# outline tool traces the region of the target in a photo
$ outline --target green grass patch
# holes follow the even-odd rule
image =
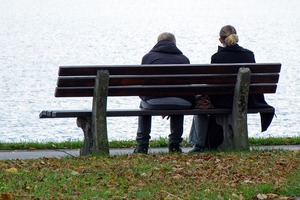
[[[83,141],[66,141],[64,142],[18,142],[10,143],[0,142],[0,150],[7,150],[26,149],[26,150],[33,149],[77,149],[82,147],[83,143]]]
[[[295,145],[300,144],[300,136],[296,136],[294,137],[277,137],[259,138],[249,138],[249,141],[250,145],[254,146],[269,145]]]
[[[15,143],[0,142],[0,150],[5,150],[28,149],[78,149],[82,147],[84,141],[69,140],[71,141],[57,142],[13,142]],[[300,137],[271,137],[267,138],[249,138],[249,142],[251,146],[274,145],[293,145],[300,144]],[[136,141],[132,140],[121,140],[117,141],[109,141],[109,148],[130,148],[136,146]],[[168,147],[168,139],[163,137],[150,141],[150,147]],[[182,147],[189,147],[191,146],[185,138],[182,143]]]
[[[30,160],[0,160],[0,198],[13,199],[256,199],[260,196],[279,198],[268,198],[275,199],[299,196],[300,160],[300,151],[293,151],[273,150],[271,151],[231,152],[209,152],[198,154],[158,154],[138,155],[134,154],[113,156],[90,156],[74,158],[45,158]]]

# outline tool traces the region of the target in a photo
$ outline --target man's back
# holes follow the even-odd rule
[[[145,55],[142,60],[142,64],[190,64],[189,59],[177,48],[175,36],[173,34],[165,32],[159,35],[158,38],[157,44],[152,48],[150,52]],[[141,101],[140,108],[147,109],[172,109],[189,108],[193,105],[194,101],[194,97],[155,97],[143,96]],[[133,153],[148,153],[149,144],[151,128],[151,116],[139,116],[138,123],[138,127],[136,140],[138,144]],[[170,117],[170,129],[171,133],[169,135],[169,152],[181,152],[180,143],[182,142],[183,126],[184,115],[175,115]]]

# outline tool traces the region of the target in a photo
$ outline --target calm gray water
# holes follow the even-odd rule
[[[39,111],[46,109],[91,109],[91,99],[64,99],[54,98],[54,90],[56,82],[58,66],[63,65],[116,64],[139,64],[143,55],[149,51],[155,43],[158,34],[165,31],[173,32],[177,37],[178,46],[190,59],[191,63],[209,63],[211,55],[217,50],[219,29],[224,25],[231,24],[236,27],[240,38],[240,45],[255,52],[257,62],[282,62],[282,71],[277,94],[271,94],[266,96],[267,101],[277,109],[277,115],[268,131],[260,134],[260,126],[259,115],[249,115],[249,133],[251,137],[265,137],[298,136],[300,120],[300,96],[299,54],[300,38],[300,0],[230,0],[226,1],[214,0],[91,0],[0,0],[0,130],[0,142],[37,141],[61,141],[82,139],[83,135],[81,129],[77,128],[75,119],[38,119]],[[134,140],[137,126],[137,117],[129,118],[109,118],[109,140]],[[152,138],[168,136],[169,121],[163,120],[159,117],[154,117]],[[136,108],[139,104],[139,98],[110,98],[108,107]],[[191,117],[186,117],[184,137],[187,137],[191,121]]]

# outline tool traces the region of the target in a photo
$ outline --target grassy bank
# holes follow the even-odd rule
[[[0,150],[23,149],[78,149],[83,145],[83,141],[66,141],[64,142],[22,142],[8,143],[0,142]],[[288,138],[284,137],[280,138],[276,137],[262,138],[249,138],[249,142],[251,146],[271,145],[275,145],[300,144],[300,136],[298,137],[290,137]],[[136,142],[132,140],[122,140],[118,141],[110,141],[109,144],[110,148],[127,148],[136,146]],[[167,147],[167,138],[158,138],[160,139],[150,141],[150,147]],[[182,141],[182,146],[190,146],[186,140]]]
[[[108,156],[91,156],[75,158],[48,158],[29,160],[0,161],[0,199],[151,199],[175,200],[184,199],[230,199],[234,200],[255,199],[296,199],[292,197],[300,196],[300,151],[274,151],[228,152],[209,152],[198,154],[163,154]]]
[[[300,195],[300,151],[268,150],[255,150],[243,152],[227,152],[209,151],[197,154],[171,154],[163,153],[144,155],[138,155],[98,156],[92,155],[84,157],[46,158],[23,160],[0,160],[0,199],[119,199],[160,199],[167,200],[204,199],[235,200],[268,199],[287,199],[291,200]],[[58,143],[41,143],[37,142],[29,143],[0,143],[0,149],[20,149],[71,148],[76,149],[81,147],[82,141],[69,141]],[[300,137],[292,138],[250,138],[250,146],[267,145],[300,144]],[[110,141],[110,148],[126,148],[136,146],[135,141]],[[150,142],[152,147],[162,147],[167,146],[167,138],[161,138]],[[189,145],[185,140],[183,146]]]

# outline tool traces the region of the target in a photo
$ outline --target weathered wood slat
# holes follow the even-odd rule
[[[229,114],[231,113],[231,109],[201,109],[179,110],[156,110],[136,109],[108,109],[106,115],[109,117],[116,117],[137,116],[150,115],[154,116],[171,115],[176,115],[181,114],[186,115],[209,114]],[[69,118],[86,117],[90,117],[93,111],[89,110],[50,110],[48,111],[46,110],[41,112],[39,117],[42,118]],[[261,108],[259,109],[248,109],[248,113],[254,114],[259,112],[262,113],[270,113],[274,112],[274,108]]]
[[[97,70],[109,70],[110,75],[116,75],[114,74],[123,75],[130,74],[128,75],[166,74],[199,74],[220,73],[224,74],[237,73],[240,67],[249,67],[252,73],[257,73],[280,72],[281,64],[279,63],[243,63],[237,64],[193,64],[189,65],[185,64],[179,65],[143,65],[143,67],[140,65],[109,65],[81,66],[59,66],[59,76],[73,76],[96,75]],[[131,70],[125,69],[130,68]]]
[[[108,94],[110,96],[185,96],[197,94],[232,94],[234,89],[234,84],[230,85],[226,85],[176,85],[154,86],[113,86],[109,87]],[[93,92],[94,88],[92,87],[78,87],[70,88],[64,87],[56,88],[55,97],[89,97],[93,96]],[[276,93],[277,84],[255,84],[250,86],[250,93]],[[168,90],[168,93],[164,92]]]
[[[134,75],[114,75],[110,76],[109,84],[110,86],[123,85],[157,85],[166,84],[164,85],[172,84],[175,82],[178,84],[226,84],[224,83],[230,84],[234,84],[236,81],[236,74],[207,74],[209,75],[203,74],[188,74],[184,75],[142,75],[138,76]],[[63,76],[58,78],[57,85],[59,87],[93,87],[95,84],[95,76]],[[264,74],[259,73],[251,75],[251,83],[277,83],[279,78],[279,74],[269,73],[271,74]]]

